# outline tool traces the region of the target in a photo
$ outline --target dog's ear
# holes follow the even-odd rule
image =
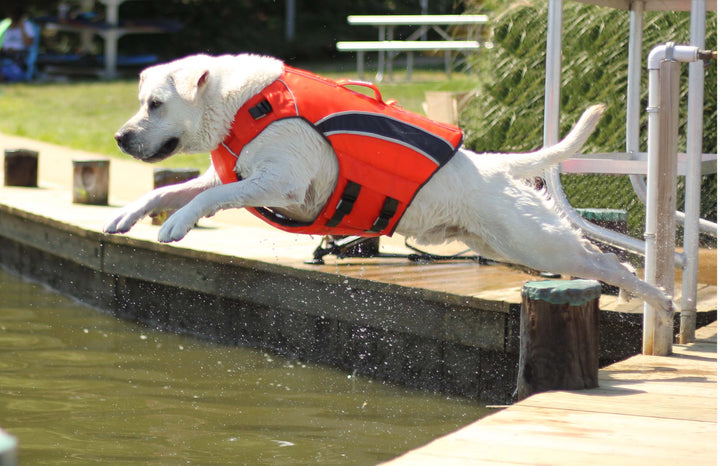
[[[206,69],[200,69],[196,70],[190,70],[184,71],[175,77],[175,85],[178,93],[185,99],[194,103],[205,88],[209,80],[210,71]]]

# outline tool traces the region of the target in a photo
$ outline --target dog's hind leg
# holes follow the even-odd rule
[[[598,251],[589,255],[582,263],[578,264],[574,271],[567,271],[572,275],[590,279],[600,280],[620,288],[640,297],[658,310],[669,311],[673,309],[672,298],[663,291],[640,279],[620,262],[614,254]]]
[[[502,237],[484,235],[475,242],[474,234],[462,239],[472,248],[476,242],[488,253],[488,246],[494,250],[489,256],[497,260],[519,264],[538,270],[548,270],[576,277],[599,280],[618,287],[640,297],[657,309],[668,311],[672,310],[672,299],[666,293],[642,280],[620,262],[614,254],[603,252],[570,228],[563,230],[553,230],[545,226],[535,225],[539,228],[526,225],[534,231],[525,231],[517,234],[523,238],[513,238],[514,233],[506,231]],[[532,244],[527,243],[528,238],[532,238]]]

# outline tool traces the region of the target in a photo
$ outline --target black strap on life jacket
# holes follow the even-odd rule
[[[374,233],[378,233],[386,228],[390,220],[395,214],[399,206],[399,201],[395,199],[390,197],[386,197],[383,206],[379,215],[375,221],[372,226],[368,231]]]
[[[251,116],[256,120],[258,120],[263,117],[270,113],[273,109],[271,105],[267,99],[264,99],[256,105],[248,110]]]
[[[336,207],[335,211],[332,217],[327,221],[326,226],[333,227],[337,226],[344,217],[351,212],[355,202],[359,196],[361,185],[349,180]]]

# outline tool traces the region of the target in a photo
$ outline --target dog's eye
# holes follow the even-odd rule
[[[162,102],[160,100],[156,99],[151,99],[148,104],[148,108],[151,110],[155,110],[161,106],[162,104]]]

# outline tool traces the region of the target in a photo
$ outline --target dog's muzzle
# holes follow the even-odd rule
[[[179,138],[173,136],[167,140],[152,154],[148,154],[144,152],[144,144],[138,144],[136,138],[134,131],[118,131],[114,137],[120,149],[124,152],[140,160],[151,163],[160,161],[165,159],[172,155],[179,145]]]

